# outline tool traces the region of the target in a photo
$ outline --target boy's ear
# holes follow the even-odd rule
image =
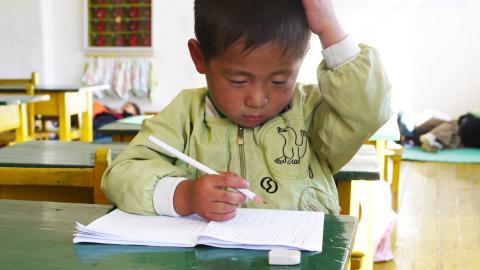
[[[188,42],[188,47],[190,54],[192,60],[195,66],[197,71],[201,74],[205,74],[205,65],[203,55],[200,49],[198,41],[194,39],[190,39]]]

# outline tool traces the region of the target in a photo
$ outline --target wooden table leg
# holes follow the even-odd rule
[[[64,141],[71,141],[71,119],[66,107],[66,98],[65,93],[60,93],[62,94],[59,94],[58,102],[59,108],[59,140]]]
[[[352,189],[352,181],[337,181],[337,187],[339,199],[340,210],[340,214],[343,215],[350,215],[351,211],[350,212]]]
[[[29,131],[29,125],[27,112],[27,108],[25,104],[21,104],[18,109],[19,111],[19,126],[16,130],[16,143],[22,143],[28,140],[29,136],[30,136]]]
[[[379,162],[380,170],[380,179],[388,180],[387,179],[388,175],[385,174],[387,174],[388,164],[385,159],[386,144],[386,140],[380,139],[376,141],[376,149],[377,157]]]
[[[93,110],[92,93],[90,92],[85,92],[86,104],[86,111],[82,112],[81,131],[80,140],[89,142],[93,141]]]
[[[97,149],[95,155],[95,166],[94,171],[93,188],[94,186],[93,202],[96,204],[111,204],[104,194],[101,189],[101,183],[103,174],[111,161],[111,153],[110,149],[101,147]]]

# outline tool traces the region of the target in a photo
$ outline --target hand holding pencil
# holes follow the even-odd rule
[[[153,136],[149,136],[149,140],[156,145],[160,147],[171,155],[183,161],[206,174],[193,181],[183,181],[176,188],[173,200],[176,212],[181,215],[189,215],[195,213],[209,220],[221,221],[230,219],[234,217],[236,209],[240,203],[244,202],[248,199],[258,202],[264,202],[262,198],[248,190],[248,182],[234,173],[219,173],[209,168],[165,143],[159,140]],[[231,188],[237,191],[229,191],[225,188]]]

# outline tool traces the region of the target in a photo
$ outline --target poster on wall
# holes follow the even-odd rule
[[[85,17],[85,45],[87,49],[92,50],[150,50],[152,47],[152,0],[85,0],[86,4]]]

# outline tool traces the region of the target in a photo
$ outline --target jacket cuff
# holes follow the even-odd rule
[[[177,217],[180,215],[174,210],[173,198],[175,190],[178,184],[183,181],[188,179],[181,177],[164,177],[158,181],[155,187],[153,195],[153,204],[155,212],[159,215],[163,215]]]
[[[357,57],[361,49],[351,36],[347,35],[343,40],[323,50],[322,49],[322,54],[328,69],[334,69],[339,67],[350,62]]]

